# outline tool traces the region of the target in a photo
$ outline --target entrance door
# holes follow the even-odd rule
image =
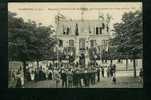
[[[82,53],[80,56],[79,63],[82,67],[85,67],[85,55]]]
[[[85,38],[80,38],[79,43],[79,48],[80,54],[79,63],[83,68],[85,65]]]

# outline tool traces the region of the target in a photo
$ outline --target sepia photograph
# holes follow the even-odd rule
[[[118,2],[114,3],[108,2],[78,2],[74,3],[68,2],[42,2],[44,3],[36,2],[27,2],[21,3],[9,2],[8,5],[8,65],[8,88],[143,88],[143,80],[144,76],[143,65],[143,21],[142,2],[128,2],[122,3]]]

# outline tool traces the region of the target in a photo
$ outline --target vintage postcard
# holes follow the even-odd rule
[[[27,2],[21,3],[10,2],[8,5],[8,59],[9,63],[8,76],[8,88],[143,88],[143,23],[142,19],[143,15],[142,8],[142,2],[137,2],[116,3],[108,2],[78,2],[74,3],[68,2],[61,3],[49,2],[39,3],[41,2],[31,3]]]

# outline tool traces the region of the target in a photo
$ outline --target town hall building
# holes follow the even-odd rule
[[[98,19],[88,20],[81,19],[79,20],[68,20],[63,16],[65,15],[59,14],[61,15],[57,15],[55,19],[56,19],[56,38],[59,40],[58,45],[58,52],[60,53],[57,55],[61,57],[61,59],[70,59],[69,63],[70,62],[77,62],[82,65],[87,65],[87,64],[95,61],[102,58],[103,52],[106,51],[107,53],[109,46],[109,40],[112,37],[111,32],[109,25],[108,21],[107,23],[103,16],[98,16]]]

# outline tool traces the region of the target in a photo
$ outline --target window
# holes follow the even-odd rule
[[[67,27],[67,36],[69,33],[70,29],[71,28]]]
[[[98,34],[98,29],[100,28],[96,27],[96,34]]]
[[[103,45],[106,46],[108,45],[108,40],[102,40]]]
[[[102,27],[100,27],[100,34],[102,34]]]
[[[102,29],[104,28],[100,27],[96,27],[96,34],[102,34]]]
[[[76,36],[80,35],[79,34],[78,29],[78,24],[76,24],[75,31]]]
[[[63,45],[63,41],[61,40],[59,40],[59,47],[62,47]]]
[[[90,46],[93,47],[96,45],[96,40],[90,40]]]
[[[107,25],[107,32],[109,32],[109,27]]]
[[[79,48],[81,49],[85,48],[85,39],[80,39],[79,42]]]
[[[69,40],[69,47],[74,47],[74,40]]]

